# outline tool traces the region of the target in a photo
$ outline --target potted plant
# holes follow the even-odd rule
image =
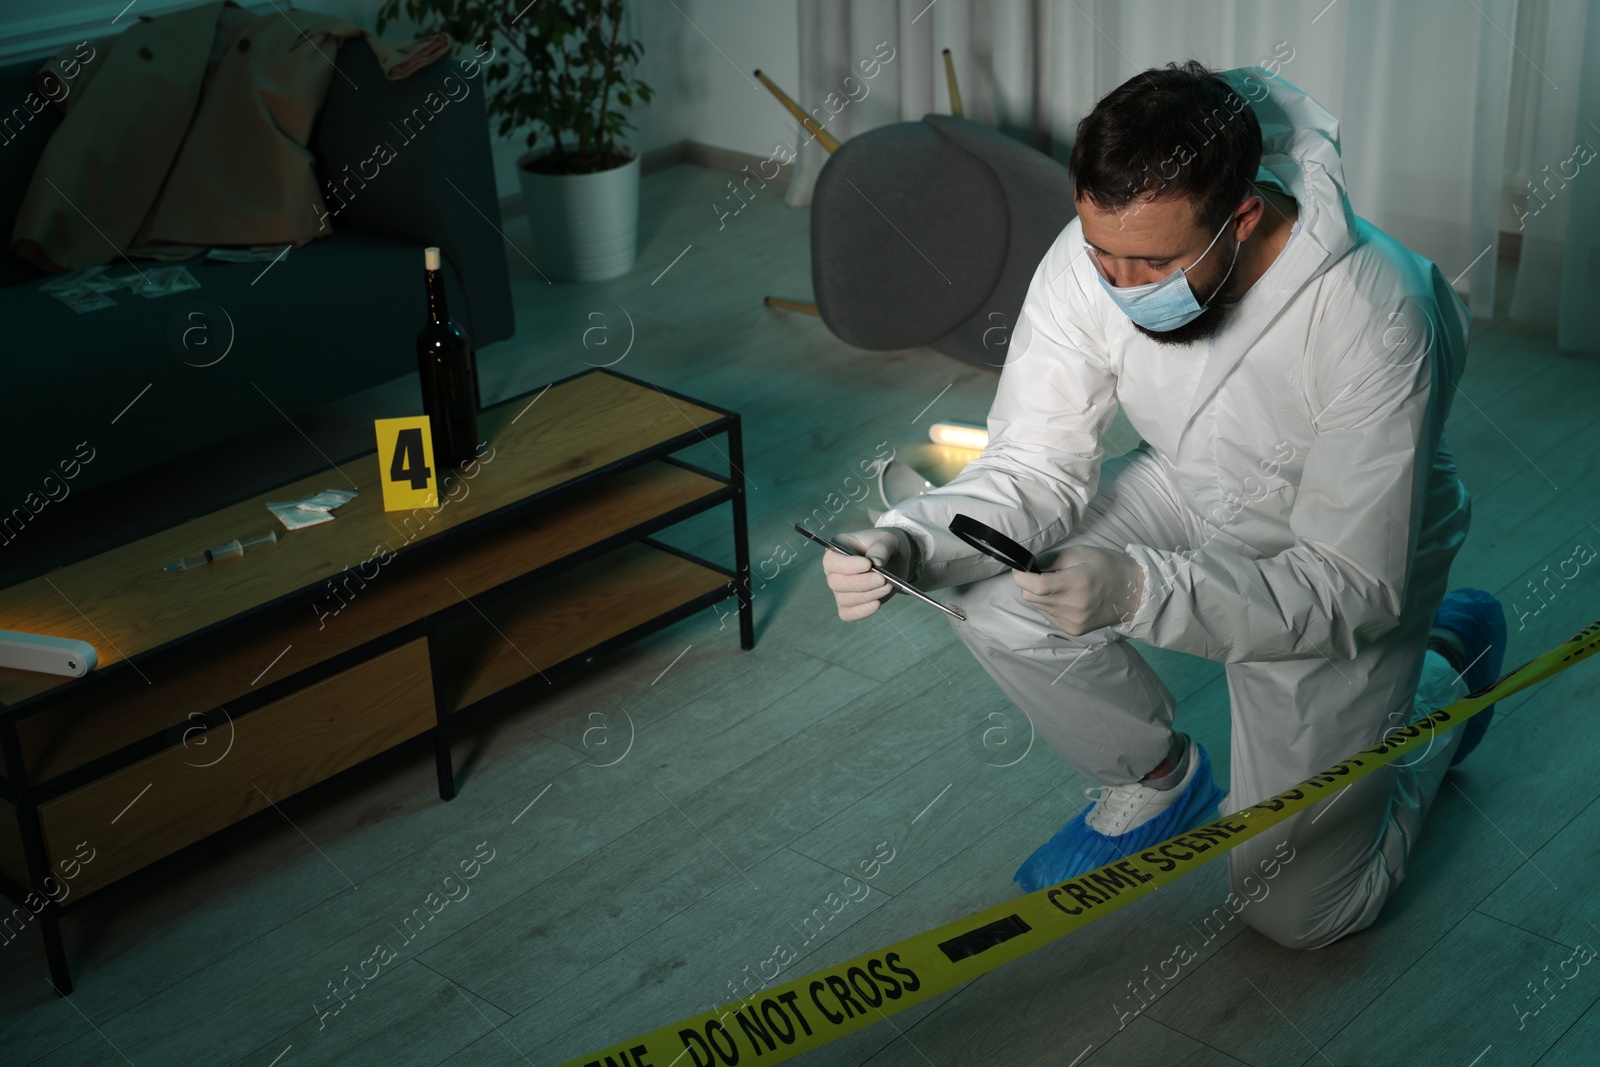
[[[378,30],[403,15],[426,32],[443,32],[458,42],[479,42],[479,55],[492,48],[483,77],[492,94],[486,108],[502,136],[524,129],[527,151],[517,160],[524,207],[533,236],[535,262],[548,275],[574,281],[598,281],[626,273],[635,263],[639,188],[639,153],[619,142],[625,130],[632,128],[627,109],[649,104],[654,90],[632,74],[643,44],[624,32],[624,0],[543,0],[527,5],[490,0],[386,0],[378,13]]]

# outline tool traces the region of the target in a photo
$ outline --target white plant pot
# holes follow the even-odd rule
[[[517,161],[524,206],[533,239],[533,259],[539,269],[554,279],[584,282],[601,281],[628,273],[636,260],[640,167],[639,154],[631,150],[629,162],[603,172],[569,175],[543,174],[528,170],[524,164],[538,157],[527,152]]]

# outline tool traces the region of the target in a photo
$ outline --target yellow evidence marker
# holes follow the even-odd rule
[[[398,418],[380,419],[374,421],[384,505],[386,511],[407,510],[437,506],[437,484],[429,417],[425,415]]]

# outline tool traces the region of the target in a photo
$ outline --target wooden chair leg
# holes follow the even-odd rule
[[[756,70],[753,74],[795,118],[799,120],[823,148],[830,154],[837,150],[840,142],[822,129],[820,125],[793,100],[760,71]]]
[[[942,52],[947,78],[948,89],[951,106],[951,115],[958,117],[963,117],[964,113],[952,56],[950,49],[946,48]]]
[[[820,312],[816,304],[799,302],[771,296],[766,296],[763,301],[765,306],[784,309],[810,315],[820,318]]]

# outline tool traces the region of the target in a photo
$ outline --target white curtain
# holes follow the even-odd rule
[[[1513,128],[1519,131],[1507,156],[1511,184],[1515,185],[1509,229],[1522,235],[1521,255],[1509,317],[1514,321],[1555,326],[1558,347],[1572,351],[1600,351],[1600,0],[1525,0],[1516,38],[1524,55],[1518,57]]]
[[[1600,0],[1184,0],[800,0],[800,102],[842,140],[878,125],[950,110],[940,50],[951,48],[966,116],[1018,136],[1065,162],[1078,121],[1102,95],[1143,69],[1193,57],[1213,68],[1263,65],[1310,93],[1339,118],[1348,190],[1356,212],[1441,266],[1482,320],[1492,317],[1502,232],[1516,233],[1527,181],[1578,166],[1580,141],[1600,150]],[[1556,326],[1561,347],[1600,351],[1600,162],[1599,158],[1572,177],[1550,180],[1550,205],[1527,220],[1512,318]],[[803,143],[787,202],[805,205],[826,155],[813,140]],[[871,82],[844,82],[886,40],[896,53]]]

